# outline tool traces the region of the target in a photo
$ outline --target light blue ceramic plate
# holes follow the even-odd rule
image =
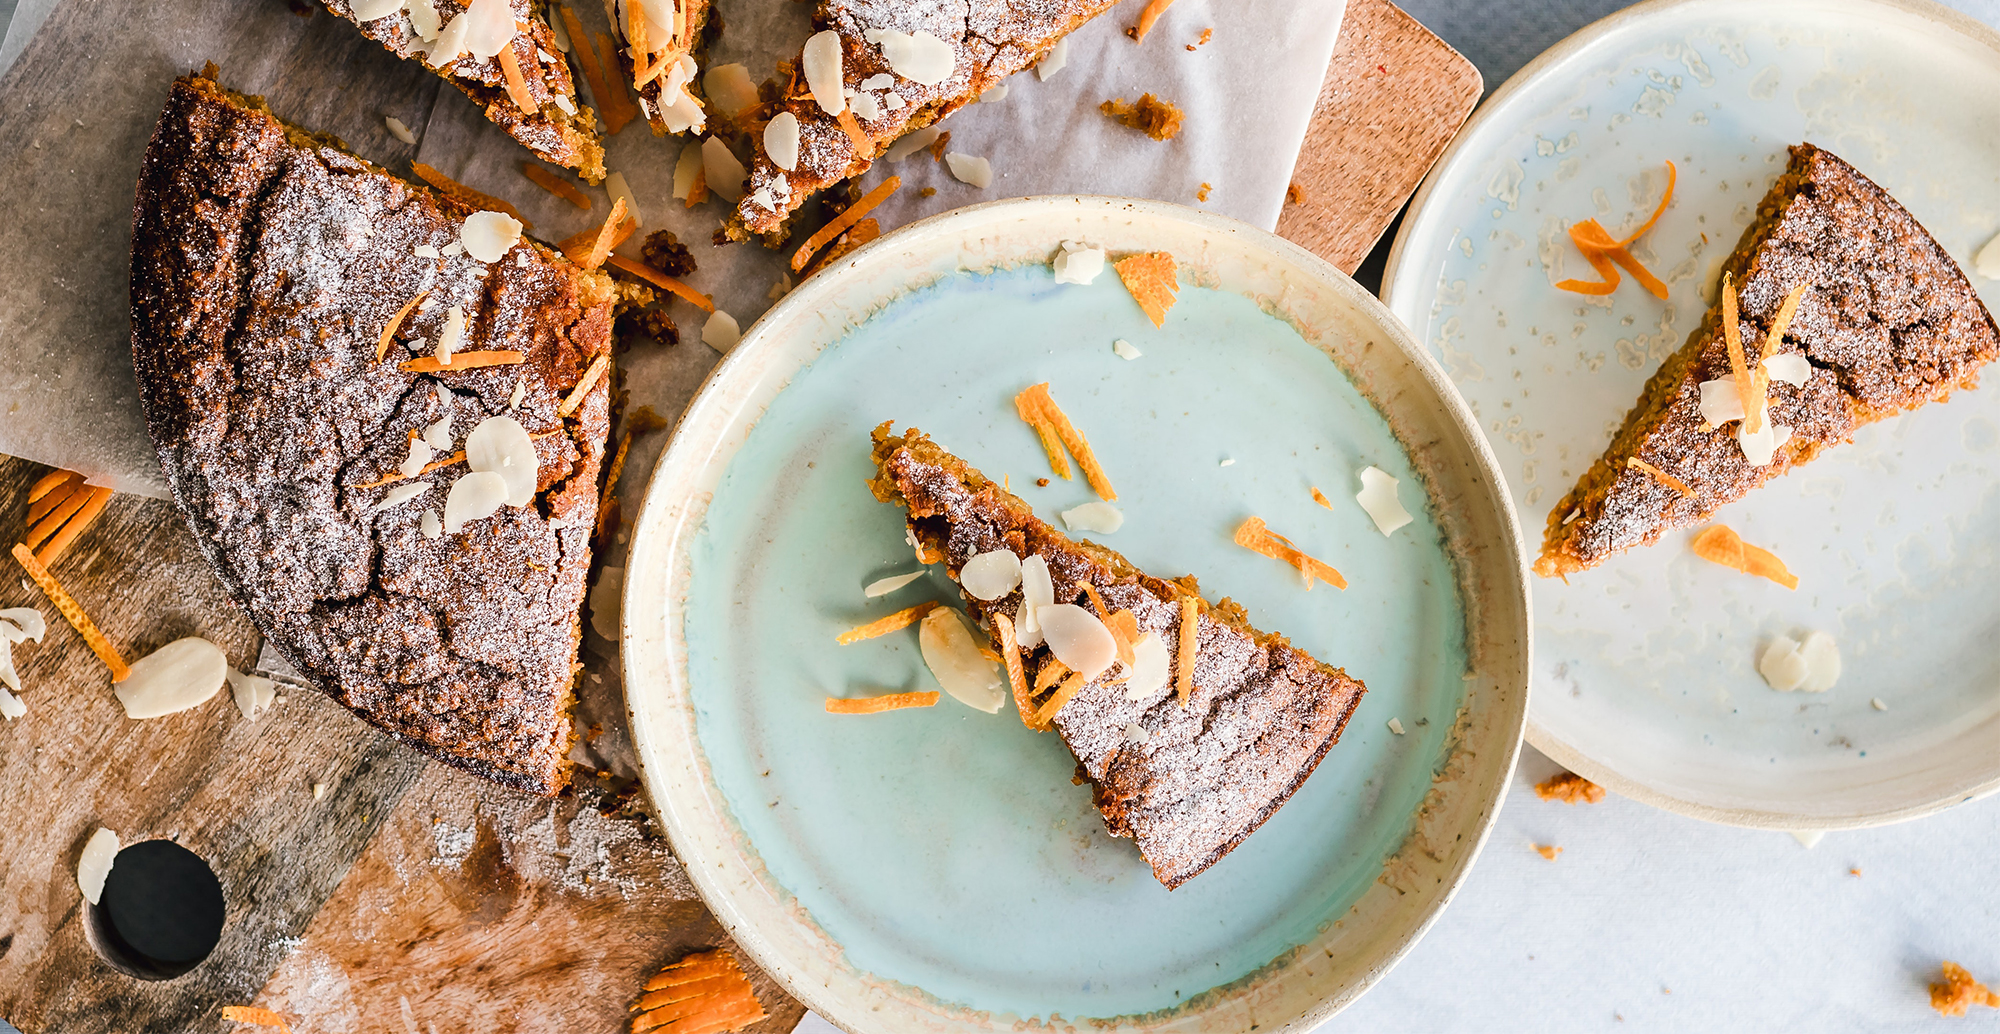
[[[817,276],[768,314],[704,386],[654,476],[626,574],[627,686],[648,781],[690,873],[739,940],[815,1010],[852,1029],[997,1029],[1032,1022],[1189,1029],[1271,1028],[1324,1015],[1357,993],[1418,935],[1476,849],[1503,786],[1523,705],[1525,603],[1511,518],[1455,399],[1373,300],[1305,252],[1242,225],[1170,206],[1071,198],[997,203],[916,224]],[[918,426],[1032,503],[1045,518],[1095,497],[1079,482],[1054,481],[1033,432],[1014,415],[1013,394],[1047,380],[1118,486],[1125,527],[1101,540],[1157,574],[1198,573],[1208,596],[1241,601],[1253,620],[1363,679],[1370,689],[1341,741],[1288,804],[1230,856],[1174,893],[1159,887],[1129,841],[1109,838],[1059,739],[956,703],[871,717],[828,716],[823,699],[936,688],[909,631],[851,646],[835,644],[841,630],[926,599],[959,600],[941,569],[883,599],[863,598],[871,580],[916,570],[899,509],[872,498],[868,431],[883,420]],[[1047,260],[1062,239],[1175,254],[1184,264],[1181,295],[1163,328],[1154,328],[1110,270],[1089,286],[1054,284]],[[1295,571],[1234,546],[1230,534],[1251,513],[1345,573],[1350,589],[1304,591]],[[1353,499],[1368,464],[1397,476],[1415,522],[1385,538]],[[1130,361],[1112,351],[1121,338],[1144,353]]]
[[[1592,26],[1543,56],[1499,90],[1432,173],[1398,239],[1384,295],[1450,373],[1497,449],[1524,526],[1537,547],[1548,513],[1601,451],[1651,374],[1702,319],[1720,267],[1785,162],[1786,145],[1805,139],[1838,153],[1897,197],[1963,264],[2000,229],[2000,61],[1992,31],[1935,5],[1866,2],[1697,0],[1646,3]],[[1702,818],[1789,829],[1832,828],[1912,818],[2000,785],[2000,656],[1990,641],[2000,622],[2000,397],[1991,386],[1883,423],[1721,511],[1716,518],[1781,556],[1802,581],[1797,593],[1695,559],[1682,531],[1567,580],[1536,582],[1536,697],[1529,740],[1567,765],[1630,796]],[[1635,252],[1671,286],[1663,303],[1630,281],[1606,300],[1558,292],[1554,280],[1592,276],[1563,233],[1568,224],[1593,215],[1613,230],[1644,216],[1661,196],[1667,159],[1680,166],[1675,202]],[[1755,673],[1756,652],[1777,633],[1831,632],[1846,662],[1839,684],[1824,694],[1775,693]]]

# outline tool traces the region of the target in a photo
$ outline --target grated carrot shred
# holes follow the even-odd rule
[[[1130,34],[1135,42],[1142,42],[1152,29],[1157,21],[1175,0],[1150,0],[1140,12],[1136,25],[1132,29]]]
[[[507,94],[521,112],[532,116],[540,112],[521,70],[518,57],[511,42],[502,47],[496,56],[502,72]]]
[[[111,673],[113,683],[121,682],[132,673],[116,650],[76,601],[25,544],[16,544],[12,549],[12,555],[57,608],[61,614],[86,642]]]
[[[57,487],[35,499],[31,490],[31,499],[27,516],[27,523],[31,526],[56,507],[60,505],[74,493],[86,489],[81,475],[68,469],[54,472],[65,476]]]
[[[1766,578],[1792,590],[1797,590],[1799,581],[1775,554],[1744,542],[1734,530],[1725,525],[1716,524],[1703,529],[1691,542],[1691,550],[1704,559],[1746,573]]]
[[[532,229],[532,225],[515,206],[501,199],[477,190],[450,178],[434,167],[421,162],[412,162],[412,168],[416,175],[438,191],[475,209],[502,212],[521,222],[523,229]]]
[[[24,544],[33,549],[54,534],[73,516],[85,506],[94,490],[80,484],[78,489],[70,494],[58,505],[44,515],[42,519],[29,528],[24,538]]]
[[[1239,528],[1233,537],[1236,543],[1268,557],[1286,562],[1298,569],[1305,578],[1306,588],[1310,590],[1316,578],[1342,589],[1348,588],[1346,580],[1337,570],[1299,550],[1285,537],[1270,531],[1262,519],[1252,515]]]
[[[1037,725],[1046,728],[1065,706],[1088,682],[1083,672],[1072,672],[1061,684],[1056,691],[1041,707],[1035,715]]]
[[[848,630],[835,638],[838,644],[845,645],[882,636],[914,624],[939,605],[935,601],[926,601]]]
[[[625,9],[626,16],[623,21],[623,27],[629,43],[628,54],[636,67],[644,64],[654,49],[651,45],[646,17],[632,17],[631,7]]]
[[[767,1017],[745,973],[726,948],[691,955],[664,968],[644,985],[643,993],[633,1004],[629,1030],[635,1034],[658,1030],[674,1034],[717,1034],[740,1029]]]
[[[710,297],[697,291],[683,281],[660,272],[645,264],[614,253],[608,257],[608,263],[614,267],[638,277],[654,285],[679,296],[706,312],[713,313],[716,309]]]
[[[598,33],[596,37],[598,47],[602,50],[603,72],[606,89],[604,94],[600,95],[602,108],[615,108],[618,120],[614,121],[607,111],[605,119],[607,126],[614,135],[627,124],[640,116],[640,111],[632,100],[621,76],[612,73],[617,67],[617,46],[610,34]],[[590,49],[587,39],[583,49]]]
[[[1572,225],[1569,231],[1572,240],[1603,281],[1563,280],[1556,285],[1558,289],[1589,295],[1609,295],[1621,283],[1614,264],[1629,271],[1647,291],[1664,300],[1668,294],[1667,286],[1629,253],[1629,246],[1652,229],[1671,202],[1677,182],[1677,166],[1669,159],[1667,185],[1656,208],[1638,228],[1622,239],[1614,239],[1593,217]]]
[[[890,176],[817,231],[795,252],[790,265],[794,273],[804,268],[814,253],[852,226],[900,188],[900,176]]]
[[[566,4],[556,4],[556,9],[572,45],[572,51],[610,132],[614,134],[625,125],[623,121],[614,121],[617,111],[613,102],[606,100],[610,95],[601,66],[580,21]]]
[[[1327,497],[1315,486],[1311,486],[1311,495],[1315,502],[1327,509],[1332,510],[1333,506]]]
[[[1121,282],[1156,328],[1163,327],[1165,316],[1177,300],[1177,264],[1172,255],[1164,251],[1133,255],[1112,264]]]
[[[57,487],[78,476],[75,472],[63,469],[56,469],[50,471],[37,480],[30,488],[27,495],[27,501],[32,504],[39,500]]]
[[[1627,458],[1626,466],[1643,472],[1688,498],[1695,498],[1697,493],[1682,480],[1666,472],[1658,467],[1635,456]]]
[[[1738,302],[1731,275],[1725,272],[1721,290],[1721,304],[1725,341],[1731,366],[1732,378],[1739,401],[1744,411],[1743,431],[1754,434],[1762,429],[1763,408],[1756,383],[1749,369],[1738,320]]]
[[[110,488],[96,487],[88,490],[85,504],[36,554],[36,559],[46,567],[54,564],[76,539],[101,515],[113,493]]]
[[[230,1005],[222,1008],[221,1015],[224,1020],[261,1026],[275,1027],[286,1034],[292,1034],[289,1025],[283,1016],[271,1010],[258,1007]]]
[[[1188,705],[1194,688],[1193,675],[1198,649],[1200,603],[1193,596],[1185,596],[1180,599],[1180,620],[1176,666],[1177,670],[1176,689],[1182,708]]]
[[[1022,390],[1015,398],[1017,411],[1025,421],[1035,428],[1051,458],[1051,466],[1059,476],[1070,480],[1066,463],[1061,463],[1049,440],[1050,432],[1074,456],[1088,483],[1106,501],[1116,501],[1117,494],[1104,471],[1097,461],[1087,440],[1049,395],[1047,381]]]
[[[392,343],[403,322],[415,308],[431,292],[427,289],[420,292],[400,308],[386,324],[379,338],[376,361],[380,362],[385,358]]]
[[[1135,647],[1140,635],[1136,616],[1132,611],[1121,609],[1111,614],[1104,623],[1114,637],[1117,661],[1124,667],[1117,681],[1124,681],[1136,667]]]
[[[549,192],[568,201],[579,209],[587,211],[592,207],[592,199],[564,178],[545,169],[535,162],[522,162],[522,171],[525,177],[536,185]]]
[[[640,66],[635,62],[638,69],[635,73],[633,84],[635,90],[642,89],[665,72],[671,66],[678,61],[680,55],[673,50],[661,51],[659,56],[650,63]]]
[[[1782,341],[1809,285],[1802,283],[1793,288],[1787,295],[1776,312],[1761,348],[1761,359],[1768,359],[1777,355],[1782,348]]]
[[[625,219],[627,208],[625,197],[621,196],[615,199],[614,206],[597,232],[591,237],[588,248],[565,249],[564,254],[573,263],[586,270],[594,270],[604,263],[615,244],[613,240]]]
[[[588,394],[602,377],[609,365],[611,358],[610,353],[603,353],[595,358],[570,393],[559,406],[557,412],[559,417],[566,419],[579,408]]]
[[[514,350],[476,350],[452,354],[450,363],[443,363],[435,356],[424,356],[404,361],[398,366],[403,372],[432,374],[457,372],[496,366],[515,365],[524,362],[524,353]]]
[[[1041,731],[1034,723],[1035,710],[1029,685],[1026,679],[1020,656],[1020,648],[1012,621],[1003,613],[995,611],[992,618],[996,633],[995,637],[1002,647],[1003,660],[1017,710],[1024,726],[1036,731]]]
[[[564,239],[557,244],[557,249],[567,257],[572,253],[588,247],[597,237],[600,231],[593,229],[583,231]],[[614,249],[625,242],[638,228],[637,219],[629,215],[618,224],[610,245]]]
[[[1057,658],[1051,656],[1038,674],[1030,696],[1037,696],[1059,684],[1070,672],[1067,666]]]
[[[851,106],[844,108],[836,118],[840,128],[844,131],[853,147],[855,157],[863,159],[871,157],[874,150],[874,143],[867,135],[859,123]]]
[[[925,691],[890,694],[866,698],[826,698],[825,711],[835,714],[872,714],[891,710],[935,706],[941,694],[937,691]]]

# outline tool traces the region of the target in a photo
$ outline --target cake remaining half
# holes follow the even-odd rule
[[[1201,599],[1193,576],[1167,581],[1144,574],[1109,548],[1070,539],[1033,515],[1031,508],[914,429],[896,437],[887,423],[874,432],[875,496],[908,508],[908,525],[923,557],[944,562],[953,576],[975,555],[1005,548],[1024,558],[1040,555],[1049,566],[1055,602],[1086,605],[1088,583],[1110,611],[1131,610],[1141,630],[1178,644],[1183,601],[1194,601],[1199,614],[1192,694],[1184,706],[1174,687],[1181,670],[1174,660],[1165,687],[1133,701],[1108,672],[1086,685],[1054,716],[1054,726],[1074,755],[1111,835],[1131,838],[1161,883],[1171,889],[1204,871],[1240,844],[1289,799],[1337,740],[1366,689],[1361,682],[1291,646],[1282,636],[1257,631],[1229,599],[1213,605]],[[996,612],[1018,625],[1024,596],[1018,588],[993,602],[966,597],[972,617],[991,632]],[[1045,646],[1023,651],[1030,681],[1056,660]],[[1126,733],[1135,724],[1145,731],[1143,742]]]
[[[430,755],[517,789],[552,795],[567,782],[571,690],[610,403],[603,367],[566,418],[559,412],[597,357],[609,355],[612,287],[601,274],[580,272],[554,251],[523,239],[490,265],[456,251],[468,207],[403,181],[273,117],[259,101],[224,90],[204,74],[178,79],[146,153],[134,210],[131,279],[133,359],[149,429],[180,510],[221,579],[274,647],[314,684],[365,719]],[[455,453],[480,421],[506,414],[531,433],[538,464],[534,500],[444,532],[436,518],[467,464]],[[520,363],[436,373],[406,371],[415,349],[428,356],[456,308],[465,314],[459,351],[518,350]],[[411,478],[398,475],[419,436],[439,441],[432,468]],[[423,297],[386,341],[383,331],[420,293]],[[390,494],[427,484],[413,499]]]
[[[817,0],[813,27],[838,34],[843,88],[856,94],[846,102],[862,138],[858,142],[813,97],[801,73],[770,115],[789,111],[799,122],[799,139],[794,167],[785,170],[773,162],[764,145],[761,124],[752,135],[755,149],[746,192],[724,230],[732,240],[762,238],[774,244],[783,236],[788,218],[816,192],[866,171],[888,145],[906,133],[934,123],[1040,59],[1064,37],[1110,7],[1117,0],[971,0],[957,4],[909,3],[898,0]],[[901,39],[883,33],[903,34],[950,50],[951,66],[936,82],[920,82],[897,72],[885,48]],[[919,58],[903,61],[903,70],[934,78]]]
[[[603,149],[597,135],[595,114],[578,102],[572,75],[536,0],[406,0],[393,6],[383,0],[322,0],[326,7],[399,56],[420,62],[463,92],[495,123],[539,158],[577,171],[586,180],[595,184],[604,178]],[[488,18],[512,20],[499,33],[483,39],[481,21]],[[519,74],[518,84],[510,84],[509,58]],[[460,47],[455,56],[446,56],[443,48]]]
[[[1703,417],[1701,385],[1733,378],[1719,299],[1684,346],[1657,370],[1606,451],[1551,512],[1536,572],[1548,578],[1587,569],[1628,548],[1654,543],[1666,530],[1704,522],[1720,507],[1849,437],[1861,425],[1946,398],[1954,389],[1975,387],[1978,369],[2000,354],[2000,330],[1952,257],[1900,204],[1848,163],[1808,142],[1791,147],[1789,166],[1771,189],[1724,268],[1740,296],[1738,323],[1746,352],[1760,349],[1787,294],[1805,287],[1796,311],[1773,353],[1804,358],[1809,374],[1801,385],[1773,378],[1768,387],[1769,423],[1790,433],[1767,464],[1753,464],[1738,441],[1739,419],[1717,426]]]

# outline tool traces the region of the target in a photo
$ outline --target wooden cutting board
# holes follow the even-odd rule
[[[702,904],[667,843],[620,805],[616,776],[554,802],[522,797],[417,757],[314,692],[292,692],[255,722],[243,720],[225,694],[193,711],[146,723],[125,720],[100,666],[78,636],[58,620],[42,643],[16,648],[30,713],[0,728],[0,1016],[29,1034],[223,1030],[222,1005],[255,1003],[287,1014],[302,1031],[617,1031],[646,976],[688,952],[732,943]],[[1302,200],[1286,207],[1278,230],[1350,272],[1358,265],[1476,103],[1482,86],[1472,65],[1385,0],[1350,0],[1338,45],[1296,169]],[[254,664],[256,631],[231,606],[171,505],[119,496],[54,570],[129,659],[183,635],[202,635],[221,645],[239,669]],[[112,970],[89,944],[74,870],[84,840],[101,825],[127,841],[171,838],[208,861],[222,882],[227,917],[218,949],[192,972],[171,981],[145,982]],[[300,21],[294,51],[269,55],[290,82],[318,84],[351,62],[376,65],[404,89],[436,93],[435,83],[325,15]],[[10,77],[65,70],[64,53],[91,54],[107,30],[80,0],[58,6]],[[0,538],[18,538],[25,490],[43,469],[0,456]],[[770,1016],[751,1031],[790,1031],[805,1010],[739,953]],[[601,650],[587,652],[584,691],[595,714],[621,715],[613,667]],[[326,122],[378,127],[381,121],[351,96],[321,89]],[[54,607],[15,573],[0,579],[0,606]],[[54,101],[30,115],[43,131],[69,115]],[[129,197],[131,169],[86,171],[107,180]],[[122,316],[88,334],[122,339]],[[123,247],[122,240],[91,240],[81,247]],[[123,230],[122,215],[94,235]]]

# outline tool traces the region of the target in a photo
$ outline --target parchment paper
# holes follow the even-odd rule
[[[13,197],[0,239],[0,452],[74,469],[118,490],[164,497],[166,489],[139,413],[130,366],[127,289],[131,197],[141,158],[172,78],[214,59],[226,85],[267,96],[280,117],[337,135],[359,154],[399,172],[418,159],[521,207],[543,240],[556,240],[601,221],[608,205],[602,189],[590,214],[542,192],[519,173],[529,154],[486,121],[466,98],[416,65],[399,59],[308,0],[161,0],[24,0],[0,52],[14,61],[0,78],[0,176]],[[876,213],[886,231],[916,218],[984,200],[1058,191],[1134,195],[1195,204],[1271,228],[1338,31],[1344,0],[1179,0],[1141,45],[1124,35],[1140,5],[1125,2],[1070,37],[1066,68],[1044,82],[1032,70],[1011,78],[1005,99],[972,105],[946,120],[952,150],[989,158],[996,178],[984,191],[962,184],[925,153],[869,171],[865,185],[899,173],[905,187]],[[624,173],[638,198],[645,228],[623,249],[634,253],[644,232],[668,228],[693,247],[700,268],[689,279],[747,327],[767,307],[784,267],[781,256],[752,245],[710,246],[722,202],[687,208],[671,198],[671,170],[685,138],[654,138],[642,121],[607,139],[609,168]],[[678,349],[641,342],[621,357],[631,401],[676,417],[718,355],[700,344],[698,313],[679,302],[671,310],[684,332]],[[726,28],[708,63],[744,62],[761,81],[809,35],[808,4],[782,0],[718,0]],[[1184,108],[1185,127],[1177,139],[1160,144],[1099,114],[1099,102],[1151,92]],[[636,495],[651,468],[652,452],[644,447],[628,461],[626,486]],[[395,115],[417,133],[417,147],[401,144],[384,129],[383,115]],[[593,32],[605,28],[601,4],[572,4]],[[1212,186],[1206,203],[1195,200],[1203,182]],[[1187,50],[1210,27],[1212,41]]]

